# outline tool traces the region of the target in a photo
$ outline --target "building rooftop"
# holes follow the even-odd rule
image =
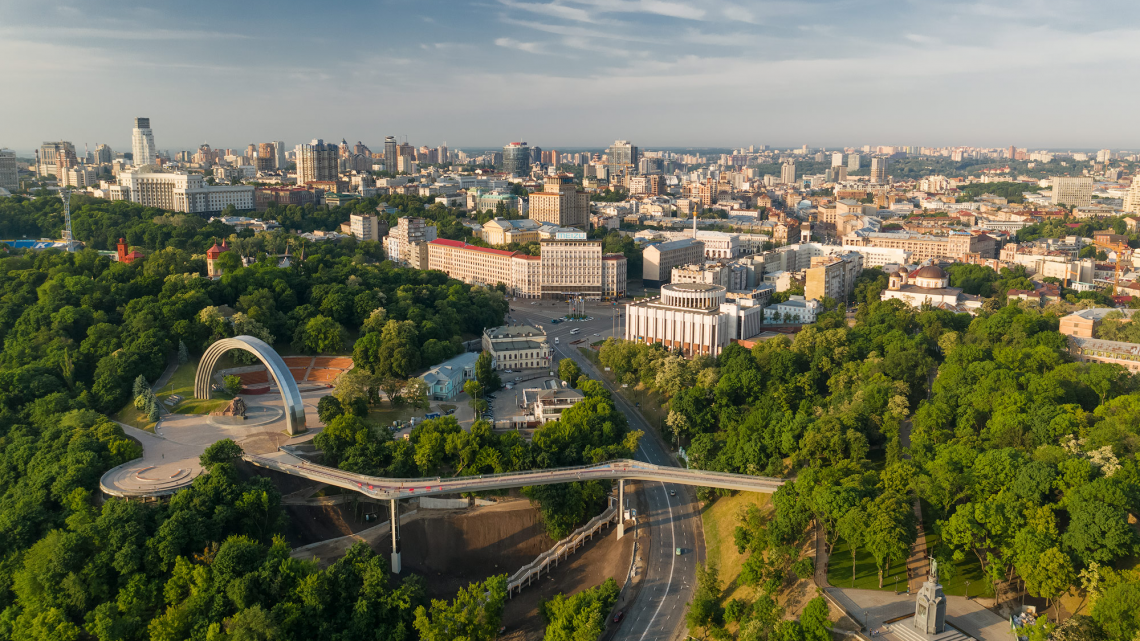
[[[461,241],[445,239],[436,239],[429,242],[429,245],[446,246],[460,249],[483,252],[497,255],[508,256],[513,256],[516,252],[481,247],[467,244]]]
[[[484,329],[484,334],[493,339],[506,338],[533,337],[546,337],[545,331],[538,327],[531,325],[506,325],[503,326]]]

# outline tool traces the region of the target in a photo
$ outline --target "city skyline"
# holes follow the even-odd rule
[[[59,100],[13,101],[5,106],[13,127],[3,145],[25,153],[50,139],[129,150],[133,117],[150,117],[158,150],[240,146],[256,141],[361,140],[377,151],[388,134],[420,144],[491,149],[520,139],[545,148],[601,148],[625,138],[644,148],[689,147],[914,145],[1083,149],[1140,147],[1128,110],[1104,107],[1134,101],[1140,90],[1122,81],[1139,60],[1140,10],[1134,3],[1102,2],[1096,14],[1075,3],[1045,0],[999,7],[953,2],[893,7],[838,2],[750,3],[579,0],[550,2],[422,3],[350,2],[318,9],[300,4],[193,5],[161,8],[134,2],[108,12],[66,2],[26,4],[0,1],[0,68],[13,95],[61,95]]]

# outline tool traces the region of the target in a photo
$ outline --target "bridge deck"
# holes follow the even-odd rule
[[[471,492],[570,482],[582,480],[607,480],[626,479],[665,482],[772,494],[785,482],[781,479],[660,466],[629,459],[616,460],[596,465],[499,474],[473,476],[396,479],[357,474],[311,463],[284,451],[263,455],[247,455],[243,458],[254,465],[356,491],[380,499],[398,499],[452,493]]]

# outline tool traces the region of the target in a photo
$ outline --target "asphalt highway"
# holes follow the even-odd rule
[[[643,504],[648,506],[648,514],[639,514],[639,527],[649,528],[649,543],[642,540],[637,554],[648,563],[639,598],[625,615],[615,639],[623,641],[664,641],[684,636],[684,612],[692,594],[696,563],[704,561],[704,544],[699,509],[694,490],[686,485],[648,482],[642,485],[647,489]],[[550,324],[551,319],[566,314],[567,304],[544,301],[532,306],[529,301],[518,300],[511,303],[513,320],[542,323],[552,343],[556,336],[560,344],[553,345],[556,355],[554,367],[561,358],[570,357],[593,379],[605,382],[600,372],[578,351],[578,347],[608,337],[615,324],[611,314],[614,308],[607,304],[586,306],[585,313],[594,317],[593,321]],[[650,426],[641,413],[607,383],[617,406],[626,416],[631,428],[644,431],[636,458],[657,465],[674,465],[654,427]],[[620,339],[623,319],[618,319],[616,334]],[[571,341],[586,338],[586,343],[571,345]],[[575,327],[582,330],[577,336],[569,334]],[[619,305],[616,309],[624,314],[624,305]]]

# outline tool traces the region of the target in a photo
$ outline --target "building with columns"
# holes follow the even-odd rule
[[[747,339],[762,331],[764,307],[756,300],[744,298],[729,302],[726,288],[722,286],[697,283],[662,284],[660,296],[626,305],[627,320],[624,339],[647,344],[661,343],[667,349],[680,351],[686,356],[707,355],[716,356],[734,339]]]

